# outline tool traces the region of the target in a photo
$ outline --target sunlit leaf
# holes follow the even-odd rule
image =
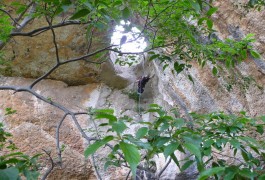
[[[174,153],[175,149],[176,151],[179,145],[180,144],[176,142],[172,142],[174,143],[171,143],[165,147],[164,152],[164,154],[165,158],[166,158],[173,153]]]
[[[124,20],[128,20],[131,15],[131,12],[129,8],[127,7],[125,7],[122,11],[122,16]]]
[[[0,179],[3,180],[14,180],[18,179],[19,175],[19,171],[18,169],[14,167],[9,167],[11,168],[1,169],[0,172]]]
[[[85,16],[89,14],[90,12],[90,10],[86,9],[82,9],[80,10],[73,15],[70,19],[77,19]]]
[[[146,135],[148,131],[148,128],[146,127],[141,127],[141,129],[140,127],[136,133],[136,138],[140,139]]]
[[[256,58],[260,58],[260,54],[256,51],[252,50],[250,52],[253,57]]]
[[[210,16],[215,13],[218,9],[217,7],[214,7],[210,8],[207,12],[207,16]]]
[[[120,147],[124,155],[125,160],[127,161],[130,166],[132,173],[135,178],[136,175],[136,170],[137,166],[139,163],[141,159],[140,154],[138,150],[134,145],[126,143],[122,141],[120,143]]]
[[[100,147],[106,144],[110,141],[114,139],[114,137],[112,136],[107,136],[101,140],[99,140],[92,144],[87,147],[84,153],[84,154],[86,158],[90,155],[95,153]]]
[[[215,168],[211,168],[206,170],[201,173],[200,174],[198,178],[198,180],[204,180],[211,176],[216,174],[225,170],[225,167],[213,167]]]

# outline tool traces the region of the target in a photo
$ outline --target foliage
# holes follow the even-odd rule
[[[262,168],[265,158],[265,143],[247,135],[251,130],[261,135],[264,133],[265,117],[256,118],[254,119],[247,116],[245,112],[241,112],[238,116],[234,115],[229,115],[222,112],[216,112],[208,114],[201,114],[191,113],[193,120],[192,124],[185,119],[180,117],[177,111],[173,108],[169,114],[159,106],[155,104],[151,104],[148,112],[155,113],[154,119],[149,122],[131,122],[130,119],[123,117],[119,118],[114,115],[114,111],[110,109],[97,109],[92,112],[94,119],[107,119],[99,126],[104,126],[109,127],[105,130],[112,133],[95,142],[86,149],[85,156],[88,156],[94,153],[101,147],[110,142],[114,143],[114,147],[108,155],[105,168],[111,165],[118,166],[122,166],[126,161],[130,166],[134,177],[138,166],[141,162],[146,162],[146,164],[151,164],[152,158],[161,153],[167,158],[171,158],[183,172],[192,165],[196,165],[199,175],[198,179],[206,179],[211,176],[215,176],[218,179],[233,179],[254,178],[263,177],[265,173]],[[135,134],[131,134],[126,132],[132,126],[139,127]],[[178,159],[175,153],[184,153],[189,155],[184,159]],[[233,152],[227,156],[227,151]],[[125,157],[121,158],[120,153]]]
[[[13,27],[10,23],[9,16],[8,16],[2,12],[0,10],[0,41],[5,42],[7,41],[11,32],[13,28]],[[0,57],[1,59],[1,55]]]
[[[202,68],[208,63],[212,65],[212,72],[215,76],[224,66],[229,69],[234,67],[248,57],[259,58],[259,53],[254,50],[251,44],[254,40],[254,35],[250,34],[239,41],[231,39],[220,40],[215,35],[214,24],[211,17],[218,9],[212,5],[212,0],[182,0],[178,1],[166,0],[132,0],[128,1],[116,0],[78,0],[74,1],[68,0],[33,0],[32,4],[36,5],[34,12],[28,14],[28,4],[13,2],[9,5],[15,10],[19,22],[28,16],[35,18],[45,18],[49,24],[48,28],[38,31],[35,35],[52,29],[55,48],[57,50],[57,44],[54,30],[59,16],[63,22],[75,20],[87,24],[87,31],[92,38],[93,30],[108,32],[115,24],[120,24],[122,20],[132,22],[124,24],[125,33],[131,31],[133,26],[137,26],[141,31],[134,34],[135,38],[145,37],[148,42],[148,47],[142,52],[123,53],[114,44],[93,55],[100,57],[109,51],[118,52],[119,58],[116,63],[123,65],[132,65],[131,61],[136,60],[139,54],[148,53],[148,60],[159,60],[165,70],[170,63],[174,64],[174,70],[179,73],[192,67],[191,61],[196,61]],[[244,112],[238,116],[226,114],[222,112],[200,115],[192,112],[194,122],[189,122],[185,119],[180,117],[176,111],[167,112],[157,105],[152,103],[148,112],[156,114],[150,122],[132,122],[130,117],[116,117],[113,110],[107,109],[90,111],[95,120],[104,118],[108,121],[99,125],[108,127],[106,134],[95,141],[92,145],[88,146],[84,153],[86,157],[93,154],[99,149],[110,142],[114,144],[106,162],[105,168],[111,165],[118,166],[130,166],[133,176],[136,176],[137,169],[141,169],[140,162],[146,161],[147,164],[151,164],[153,157],[161,152],[165,157],[173,160],[182,172],[192,166],[196,166],[199,173],[199,179],[205,179],[211,176],[221,179],[261,178],[265,176],[262,164],[265,158],[264,149],[264,143],[247,136],[248,131],[254,129],[258,134],[263,134],[264,118],[258,119],[249,118]],[[10,134],[5,132],[0,123],[0,132],[1,150],[8,149],[8,154],[1,156],[0,177],[4,179],[17,179],[20,175],[30,179],[38,177],[36,159],[38,155],[31,157],[16,151],[14,144],[8,145],[7,141]],[[4,88],[19,91],[27,91],[42,100],[64,111],[66,115],[71,115],[81,132],[75,117],[75,113],[56,103],[50,98],[45,98],[34,91],[33,86],[46,77],[62,64],[78,60],[78,58],[67,62],[60,62],[58,51],[57,53],[57,64],[45,74],[36,80],[28,89],[8,87]],[[3,11],[7,6],[0,6],[0,43],[7,42],[19,26],[11,17],[8,11]],[[248,7],[255,8],[265,4],[263,0],[249,0]],[[225,160],[227,156],[224,152],[227,147],[234,153],[228,157],[234,160],[233,164]],[[175,155],[178,151],[189,155],[181,161]],[[135,134],[127,133],[131,126],[139,127]],[[7,107],[7,115],[16,112]],[[136,95],[131,93],[131,98],[136,99]],[[171,51],[165,52],[167,47]],[[1,59],[0,65],[4,63]],[[190,75],[189,79],[193,81]]]
[[[122,19],[132,21],[123,25],[126,33],[131,31],[132,27],[137,26],[141,31],[134,34],[136,40],[142,36],[146,38],[149,44],[146,50],[150,55],[150,60],[158,59],[166,67],[169,62],[173,62],[175,71],[179,73],[184,70],[192,67],[190,62],[195,60],[203,67],[208,61],[214,65],[212,73],[217,76],[219,66],[217,62],[225,62],[227,68],[233,67],[238,62],[240,62],[247,58],[249,52],[255,59],[260,57],[258,52],[254,51],[251,44],[254,40],[252,33],[240,41],[229,39],[222,41],[213,37],[215,32],[211,17],[218,9],[206,0],[184,0],[180,1],[162,0],[156,0],[152,1],[146,0],[132,0],[128,1],[114,0],[98,0],[88,1],[80,0],[73,2],[69,0],[33,0],[38,6],[33,16],[37,18],[48,16],[52,20],[57,16],[66,13],[71,13],[74,15],[66,17],[70,20],[74,20],[78,19],[84,22],[88,22],[88,34],[91,29],[106,30],[114,24],[120,24]],[[131,65],[135,60],[135,53],[129,55],[119,52],[120,56],[116,62],[122,65]],[[2,16],[5,33],[0,33],[5,41],[11,29],[7,20],[7,16]],[[168,47],[172,50],[169,54],[161,53],[157,53],[153,50],[159,47]],[[25,5],[13,2],[13,6],[17,6],[17,12],[18,14],[25,10]],[[138,18],[143,19],[144,23],[134,22]],[[259,4],[259,1],[254,1],[250,0],[249,4]],[[119,51],[116,46],[112,51]]]
[[[265,1],[263,0],[249,0],[249,1],[246,6],[245,4],[246,9],[247,8],[254,8],[260,11],[262,8],[263,7],[265,6]]]
[[[7,180],[21,179],[23,177],[29,180],[36,179],[37,179],[39,175],[38,168],[37,159],[40,155],[41,154],[37,154],[31,157],[19,151],[18,149],[15,145],[11,140],[9,140],[12,135],[4,130],[4,127],[2,123],[0,123],[0,153],[1,151],[0,158],[0,179]],[[17,111],[10,109],[12,108],[7,108],[6,111],[6,115],[9,115],[14,113]]]

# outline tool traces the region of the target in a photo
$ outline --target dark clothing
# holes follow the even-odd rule
[[[138,83],[138,93],[142,94],[144,91],[145,86],[146,84],[150,79],[150,77],[149,76],[145,76],[139,80]]]

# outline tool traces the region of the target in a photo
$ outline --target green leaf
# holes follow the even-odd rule
[[[256,131],[262,135],[264,132],[263,126],[261,125],[257,125],[256,128],[257,128]]]
[[[194,10],[198,13],[199,13],[201,9],[199,1],[200,2],[202,1],[200,0],[196,0],[199,2],[190,1],[191,4]]]
[[[246,150],[241,150],[241,152],[243,159],[247,162],[249,159],[248,153],[246,152],[244,151]]]
[[[203,21],[207,20],[209,18],[202,17],[204,18],[201,18],[199,19],[197,24],[200,25],[202,25]]]
[[[176,164],[180,169],[180,165],[178,160],[174,153],[173,152],[170,156],[172,159]]]
[[[185,124],[185,120],[182,118],[178,118],[174,120],[174,125],[176,128],[180,128]]]
[[[83,9],[81,10],[80,10],[77,12],[70,18],[71,20],[80,18],[85,16],[89,14],[90,12],[91,11],[87,9]]]
[[[265,174],[264,174],[260,176],[259,175],[258,180],[264,180],[265,178]]]
[[[136,170],[139,163],[141,159],[141,158],[140,154],[138,150],[134,145],[126,143],[123,141],[120,142],[120,147],[124,155],[125,160],[127,161],[130,166],[133,176],[134,177],[136,177]]]
[[[194,162],[194,160],[189,160],[185,162],[183,166],[182,166],[180,170],[183,171],[184,171],[191,166]]]
[[[199,175],[198,180],[204,180],[211,176],[216,174],[220,172],[225,170],[225,167],[213,167],[215,168],[211,168],[204,171]]]
[[[207,139],[204,143],[204,145],[203,143],[204,147],[209,148],[207,147],[211,147],[211,146],[214,142],[215,141],[211,139]]]
[[[213,21],[211,19],[207,19],[206,23],[209,29],[212,29],[213,25]]]
[[[93,111],[96,113],[100,113],[113,114],[114,112],[114,110],[112,109],[97,109]]]
[[[256,177],[257,175],[257,173],[253,172],[249,169],[248,168],[244,168],[240,170],[239,169],[239,174],[244,177],[252,179]]]
[[[11,167],[6,169],[0,170],[0,179],[3,180],[15,180],[19,178],[19,171],[18,169],[14,167]]]
[[[131,142],[138,147],[142,149],[146,149],[151,150],[153,149],[151,145],[147,142],[143,142],[143,141],[128,137],[127,139]]]
[[[174,69],[175,69],[177,73],[179,73],[184,70],[185,66],[185,64],[180,64],[177,62],[175,62],[174,65]]]
[[[170,64],[165,64],[163,67],[163,71],[165,71],[165,70],[169,65]]]
[[[209,9],[207,13],[207,16],[210,16],[215,13],[218,9],[217,7],[213,7]]]
[[[253,39],[255,35],[255,34],[250,33],[249,35],[248,33],[244,39],[249,40],[249,39]]]
[[[114,115],[103,113],[98,113],[97,115],[96,113],[95,119],[104,119],[104,118],[109,120],[110,122],[109,121],[110,124],[117,121],[117,119]]]
[[[215,67],[213,67],[212,72],[214,76],[216,76],[218,72],[217,68]]]
[[[141,129],[140,127],[136,133],[136,138],[139,139],[140,139],[146,135],[148,131],[148,128],[146,127],[141,127]]]
[[[261,55],[256,51],[252,50],[250,50],[251,55],[255,58],[260,58]]]
[[[225,172],[224,180],[233,180],[235,175],[236,175],[237,171],[237,169],[235,169],[227,168]]]
[[[166,143],[170,141],[170,138],[168,137],[159,137],[159,138],[155,140],[155,144],[157,147],[161,147]]]
[[[127,7],[125,7],[122,11],[122,16],[124,20],[128,20],[131,15],[130,9]]]
[[[150,56],[149,61],[155,60],[154,59],[159,57],[161,55],[157,54],[153,54],[155,55]]]
[[[84,153],[84,155],[86,158],[90,155],[95,153],[100,147],[106,144],[110,141],[114,139],[114,137],[112,136],[107,136],[101,140],[99,140],[92,144],[88,146]]]
[[[202,157],[201,156],[201,151],[198,147],[193,144],[189,143],[185,143],[183,146],[189,151],[196,156],[199,160],[200,162],[201,160]]]
[[[194,84],[194,83],[193,79],[191,75],[188,75],[189,80]]]
[[[238,140],[234,139],[233,139],[229,141],[231,145],[235,148],[239,148],[241,144]]]
[[[165,147],[164,152],[164,154],[165,158],[166,158],[173,153],[174,153],[175,149],[176,151],[179,145],[179,143],[175,142],[174,142]]]
[[[247,57],[247,50],[245,49],[243,49],[240,53],[243,59],[246,59]]]
[[[118,134],[124,133],[123,132],[124,130],[128,128],[124,122],[122,121],[116,121],[118,122],[114,122],[112,125],[112,129]]]
[[[265,116],[261,116],[261,120],[265,123]]]

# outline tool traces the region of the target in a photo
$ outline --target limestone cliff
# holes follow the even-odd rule
[[[194,111],[204,113],[221,110],[230,113],[237,113],[242,110],[246,111],[250,116],[255,116],[265,114],[265,59],[254,59],[249,56],[247,60],[237,66],[235,70],[222,72],[222,76],[218,77],[213,76],[211,72],[211,65],[202,68],[193,62],[190,73],[194,81],[194,85],[184,73],[177,74],[171,71],[170,67],[164,71],[157,61],[143,62],[134,66],[117,70],[113,64],[109,61],[100,66],[84,61],[70,63],[61,67],[49,76],[47,80],[41,81],[34,89],[41,95],[61,104],[69,109],[82,112],[86,111],[88,107],[101,108],[114,108],[116,114],[128,115],[136,120],[140,119],[138,103],[128,95],[132,92],[136,92],[137,88],[136,82],[138,77],[146,73],[154,75],[150,81],[141,97],[140,104],[140,109],[146,109],[150,103],[156,103],[166,108],[177,107],[183,116],[189,117],[187,112]],[[55,141],[56,133],[56,127],[63,115],[62,111],[57,109],[29,94],[24,92],[0,91],[0,120],[4,122],[14,136],[14,143],[24,152],[31,154],[47,149],[51,151],[54,158],[57,154]],[[55,59],[51,36],[50,32],[46,32],[27,41],[22,37],[11,40],[4,49],[7,53],[7,57],[11,64],[0,67],[0,73],[4,76],[0,76],[0,85],[18,85],[23,86],[28,85],[54,65]],[[235,38],[242,37],[249,33],[254,33],[257,40],[254,44],[258,51],[265,57],[265,11],[256,11],[247,13],[235,5],[236,0],[219,0],[214,3],[219,9],[213,19],[220,38],[231,37]],[[90,161],[85,159],[83,155],[84,148],[87,144],[82,138],[73,121],[68,117],[61,126],[60,139],[66,148],[63,152],[63,166],[55,169],[48,179],[97,179]],[[86,51],[88,43],[85,37],[84,25],[75,25],[56,29],[60,55],[64,60],[81,55]],[[105,172],[101,169],[104,179],[125,179],[128,170],[116,168]],[[88,130],[93,128],[93,124],[86,115],[81,115],[77,118],[83,129]],[[167,171],[163,174],[162,179],[175,179],[178,171],[175,169]],[[18,111],[14,115],[4,117],[4,110],[7,106]],[[101,160],[108,150],[103,150],[95,155],[98,165],[102,166]],[[101,40],[92,45],[94,49],[101,48],[106,35],[98,34]],[[45,26],[44,21],[39,24],[33,23],[24,31],[29,31],[37,26]],[[92,61],[99,61],[103,59],[109,59],[109,54],[102,54],[102,57],[93,58]],[[164,161],[158,158],[157,164],[158,169],[163,167]],[[148,120],[151,114],[144,114],[142,118]],[[48,165],[42,169],[43,173],[48,167]],[[138,127],[131,127],[132,132]],[[46,161],[45,156],[41,160]],[[171,168],[176,168],[173,164]]]

